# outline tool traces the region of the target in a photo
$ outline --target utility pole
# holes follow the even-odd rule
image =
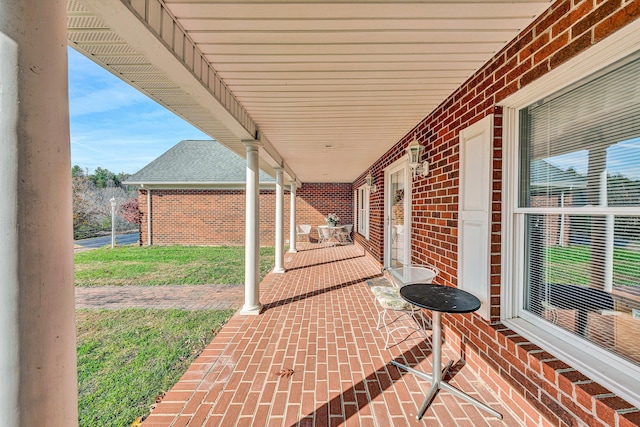
[[[115,213],[116,201],[115,197],[110,198],[111,206],[111,213],[112,231],[111,236],[112,234],[111,244],[111,248],[115,248]]]

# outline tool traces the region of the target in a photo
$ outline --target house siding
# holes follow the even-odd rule
[[[244,245],[245,233],[245,190],[215,190],[173,189],[169,190],[153,189],[151,193],[151,244],[156,245],[222,245],[235,246]],[[316,226],[325,223],[324,216],[330,213],[338,213],[342,224],[353,223],[353,201],[351,183],[312,183],[304,185],[296,191],[296,217],[298,224],[311,224],[313,228],[311,239],[317,238]],[[275,242],[275,190],[260,190],[260,246],[273,246]],[[139,209],[142,213],[141,234],[140,242],[143,246],[148,244],[148,234],[147,189],[138,190]],[[285,190],[284,211],[284,238],[289,241],[290,193]]]
[[[372,173],[379,190],[371,196],[370,237],[368,241],[358,234],[356,238],[379,262],[383,261],[384,195],[384,169],[405,155],[405,149],[414,136],[425,146],[424,158],[430,161],[429,176],[414,178],[412,196],[412,262],[417,263],[433,263],[441,270],[440,285],[457,286],[459,163],[459,132],[490,114],[494,114],[493,164],[491,222],[491,322],[486,322],[476,315],[444,315],[444,323],[447,340],[504,401],[510,404],[511,410],[527,426],[623,426],[640,425],[640,411],[608,390],[500,323],[502,200],[503,112],[497,103],[579,54],[625,25],[637,19],[640,14],[640,1],[622,1],[568,0],[555,3],[461,86],[355,181],[354,188],[363,185],[366,174]]]

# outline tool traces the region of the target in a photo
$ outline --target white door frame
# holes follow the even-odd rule
[[[404,157],[384,169],[384,186],[385,190],[384,201],[384,237],[383,242],[384,250],[384,267],[390,267],[391,263],[392,236],[391,231],[391,205],[392,198],[390,180],[392,174],[404,170],[405,186],[404,209],[404,246],[405,264],[410,264],[412,259],[411,248],[411,210],[412,176],[407,159]]]

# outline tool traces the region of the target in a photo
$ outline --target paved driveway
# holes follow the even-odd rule
[[[74,241],[74,246],[76,250],[100,248],[111,244],[111,236],[102,236],[93,238],[78,240]],[[139,239],[139,233],[132,233],[122,234],[116,235],[116,245],[125,245],[137,243]]]

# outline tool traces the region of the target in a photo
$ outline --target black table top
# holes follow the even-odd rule
[[[478,298],[467,292],[456,288],[432,284],[411,284],[402,287],[399,292],[403,298],[412,304],[422,308],[440,312],[451,313],[467,313],[475,311],[479,309],[481,304]]]

